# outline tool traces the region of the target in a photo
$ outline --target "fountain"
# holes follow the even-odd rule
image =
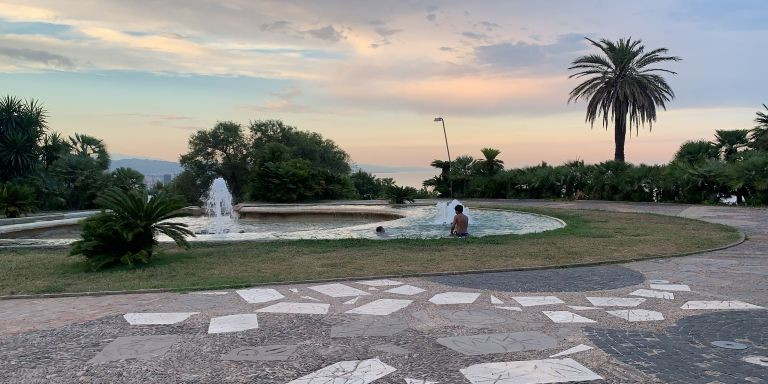
[[[469,218],[469,222],[472,223],[472,220],[469,211],[468,207],[464,205],[459,201],[454,199],[454,200],[447,202],[438,202],[436,205],[437,212],[436,217],[433,224],[442,225],[449,225],[453,222],[453,218],[455,214],[455,206],[462,204],[464,209],[463,212]]]
[[[232,202],[232,196],[228,189],[226,182],[222,177],[214,179],[209,188],[205,201],[205,208],[206,216],[212,220],[213,227],[207,233],[216,234],[221,234],[229,232],[226,228],[231,226],[237,218]]]

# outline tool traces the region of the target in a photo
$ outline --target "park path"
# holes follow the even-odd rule
[[[768,267],[768,211],[760,209],[633,203],[494,200],[495,204],[571,209],[594,209],[674,215],[734,226],[747,234],[747,241],[729,249],[690,256],[594,267],[318,284],[273,285],[246,290],[198,293],[161,293],[0,301],[0,382],[18,383],[256,383],[265,384],[370,383],[449,383],[496,384],[562,382],[641,383],[768,383]]]

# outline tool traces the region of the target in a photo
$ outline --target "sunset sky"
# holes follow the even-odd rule
[[[567,93],[576,83],[568,77],[569,61],[592,50],[583,37],[616,39],[629,36],[642,39],[648,48],[666,47],[683,61],[666,66],[680,74],[668,78],[677,96],[654,126],[627,140],[627,161],[639,163],[666,163],[684,140],[712,137],[715,129],[752,128],[755,114],[768,99],[768,49],[768,7],[765,1],[482,1],[206,1],[42,0],[0,1],[0,93],[41,100],[50,112],[50,127],[67,135],[78,131],[105,139],[110,152],[175,161],[186,150],[188,135],[223,120],[281,119],[304,130],[316,131],[337,142],[356,163],[425,168],[432,159],[445,159],[443,133],[434,116],[445,117],[452,154],[480,155],[480,147],[498,147],[508,167],[580,159],[591,163],[613,158],[613,132],[584,124],[584,103],[567,105]]]

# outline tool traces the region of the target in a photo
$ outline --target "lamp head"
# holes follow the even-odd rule
[[[441,117],[435,117],[433,121],[435,122],[439,122],[443,121],[443,118]]]

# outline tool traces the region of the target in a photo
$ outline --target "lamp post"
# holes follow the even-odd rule
[[[447,135],[445,125],[444,119],[441,117],[435,117],[433,121],[436,122],[441,122],[443,127],[446,147],[449,162],[448,163],[448,171],[447,175],[449,182],[449,195],[452,200],[453,198],[453,193],[451,173],[451,159],[450,152],[447,139]]]

